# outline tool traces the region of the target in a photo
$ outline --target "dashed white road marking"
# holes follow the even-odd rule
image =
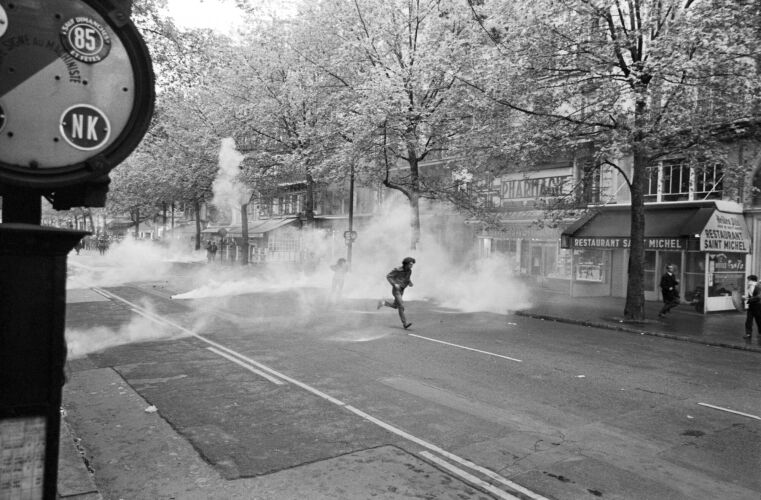
[[[407,335],[414,337],[459,348],[476,352],[517,362],[522,362],[522,360],[498,354],[469,347],[443,341],[410,333]]]
[[[253,360],[239,353],[216,342],[210,340],[175,323],[160,317],[129,301],[110,292],[97,288],[92,289],[109,298],[123,302],[137,313],[155,322],[173,327],[193,337],[211,345],[217,349],[207,348],[222,356],[226,353],[232,356],[226,358],[237,363],[233,357],[246,362],[274,376],[299,387],[355,414],[366,420],[425,448],[484,475],[513,490],[521,493],[532,500],[548,500],[547,498],[505,478],[494,472],[458,456],[366,413],[306,384]],[[517,498],[488,484],[469,473],[457,467],[447,463],[428,452],[422,451],[420,455],[435,462],[466,481],[479,487],[486,489],[502,498],[510,500]],[[454,346],[520,362],[520,360],[461,346]],[[429,340],[444,343],[444,342],[420,337]]]
[[[706,407],[739,415],[758,420],[761,420],[761,416],[758,416],[738,411],[726,408],[705,403],[700,403],[699,401],[698,405]]]
[[[248,364],[240,360],[213,347],[207,347],[207,351],[208,350],[239,365],[277,385],[285,385],[285,382],[279,379],[274,377],[263,371],[259,370]]]

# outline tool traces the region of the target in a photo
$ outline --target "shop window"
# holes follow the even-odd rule
[[[729,296],[734,291],[743,291],[745,278],[745,254],[725,254],[709,254],[708,291],[708,297]]]
[[[569,249],[559,249],[557,253],[557,260],[554,272],[548,273],[548,277],[563,279],[570,279],[572,270],[572,262],[573,250]]]
[[[683,293],[682,298],[687,301],[698,304],[703,302],[704,295],[705,273],[705,253],[701,252],[687,252],[686,257],[686,263],[684,275],[684,282],[682,286]]]
[[[578,281],[599,282],[605,282],[607,273],[606,256],[609,252],[602,250],[588,249],[582,250],[574,250],[575,270],[574,280]]]
[[[492,245],[493,251],[505,254],[511,255],[515,255],[517,252],[517,240],[506,240],[494,239]]]
[[[652,291],[656,289],[656,251],[645,251],[644,268],[644,290]]]

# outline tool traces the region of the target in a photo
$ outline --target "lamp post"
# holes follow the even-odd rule
[[[352,247],[354,239],[356,239],[356,234],[353,230],[353,221],[354,199],[354,166],[352,163],[350,173],[349,200],[348,231],[348,237],[346,237],[347,251],[347,262],[349,266],[351,266],[352,260]]]

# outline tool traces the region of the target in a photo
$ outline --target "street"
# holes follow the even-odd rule
[[[413,455],[456,478],[458,498],[500,497],[484,487],[490,485],[512,498],[756,499],[761,493],[761,434],[758,353],[707,347],[684,342],[492,313],[463,313],[424,301],[412,301],[407,308],[413,327],[404,331],[392,309],[377,310],[373,299],[344,299],[331,304],[325,289],[304,287],[205,299],[171,298],[184,291],[168,280],[69,290],[67,333],[70,344],[84,331],[97,343],[97,335],[113,330],[133,341],[70,358],[71,380],[64,389],[64,403],[72,429],[90,454],[96,482],[105,498],[192,498],[195,490],[198,498],[248,498],[249,480],[347,455],[390,446]],[[104,429],[119,435],[125,450],[142,439],[147,430],[136,425],[114,429],[107,418],[119,420],[115,410],[87,403],[106,381],[119,386],[116,400],[133,389],[164,422],[222,477],[211,493],[209,480],[196,488],[181,470],[174,479],[170,468],[157,474],[151,457],[131,456],[108,447]],[[454,483],[429,499],[456,493]],[[479,479],[482,483],[469,482],[463,472]],[[154,449],[157,456],[171,451]]]

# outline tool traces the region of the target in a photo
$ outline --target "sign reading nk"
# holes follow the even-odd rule
[[[109,140],[110,132],[110,128],[107,116],[96,107],[86,104],[80,104],[71,107],[64,111],[61,118],[60,125],[60,131],[65,140],[73,147],[85,151],[96,150]]]

